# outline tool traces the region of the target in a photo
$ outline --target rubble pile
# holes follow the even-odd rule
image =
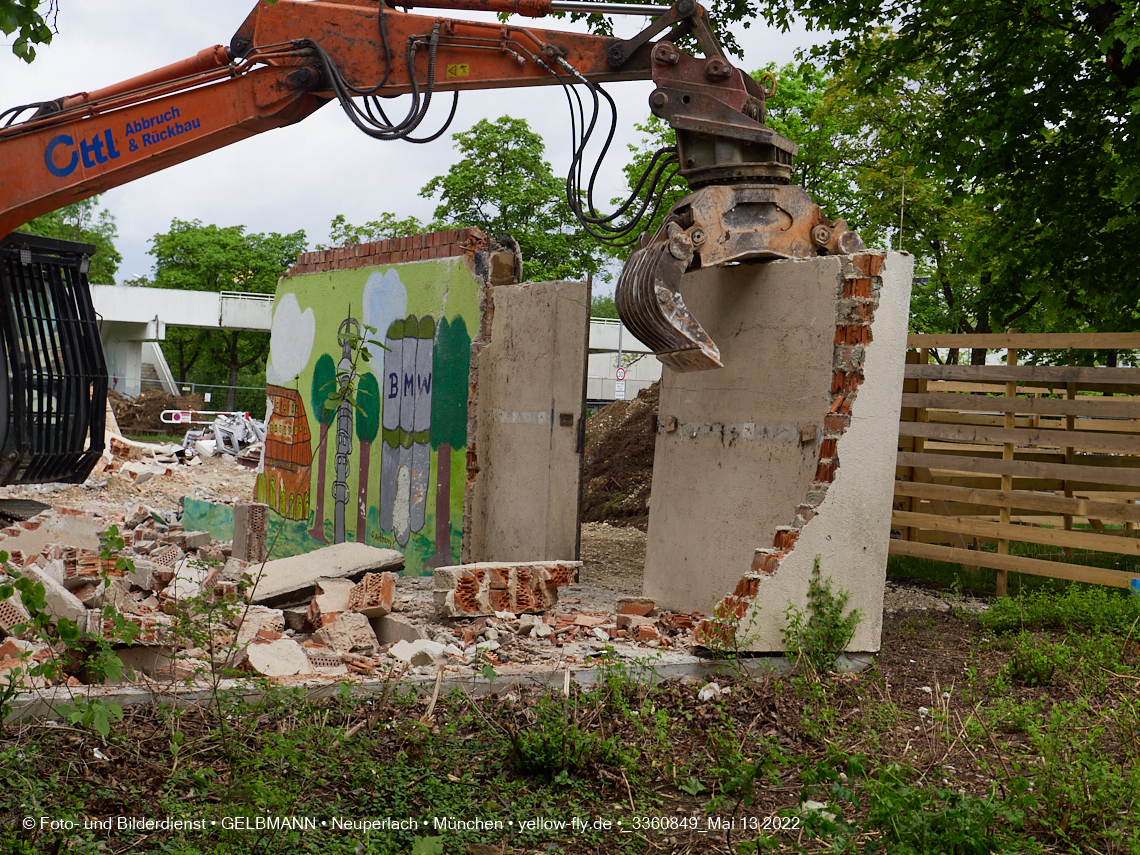
[[[154,688],[203,679],[220,667],[285,682],[377,676],[401,669],[428,674],[438,670],[476,672],[489,663],[498,668],[583,667],[598,656],[644,656],[651,650],[687,652],[690,632],[699,615],[660,613],[651,599],[624,596],[614,603],[612,593],[575,585],[579,562],[494,563],[438,568],[434,578],[398,576],[404,558],[399,552],[349,542],[256,566],[233,555],[232,543],[212,541],[206,532],[185,531],[179,523],[137,502],[112,519],[99,520],[75,510],[55,508],[0,532],[0,548],[9,552],[8,575],[23,575],[43,586],[45,610],[56,623],[65,619],[92,636],[107,640],[124,667],[124,679]],[[80,686],[92,678],[81,652],[31,631],[14,634],[31,617],[18,592],[0,605],[0,682],[32,663],[56,657],[67,666],[54,683]],[[123,544],[113,558],[99,552],[98,533],[110,523],[118,524]],[[46,688],[45,680],[22,677],[25,689]],[[558,598],[560,589],[581,595]],[[585,608],[580,596],[594,600]]]

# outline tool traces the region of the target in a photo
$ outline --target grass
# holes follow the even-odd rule
[[[632,666],[612,662],[591,691],[573,685],[569,693],[534,688],[475,698],[457,692],[432,702],[407,690],[366,698],[343,691],[323,701],[271,686],[256,703],[223,694],[216,705],[178,709],[156,705],[130,708],[105,740],[87,727],[39,723],[11,726],[0,737],[0,851],[18,853],[452,853],[831,852],[962,853],[1140,852],[1140,718],[1137,603],[1112,591],[1073,589],[1003,599],[980,619],[943,612],[887,617],[881,655],[868,673],[842,676],[803,671],[751,680],[745,673],[720,681],[721,699],[700,701],[698,685],[669,681],[651,684]],[[182,820],[202,825],[173,829],[120,828],[118,817]],[[310,827],[264,828],[283,816]],[[43,817],[58,827],[37,827]]]
[[[149,432],[123,434],[125,438],[134,441],[158,444],[172,444],[181,445],[184,438],[182,435],[178,435],[157,431]]]

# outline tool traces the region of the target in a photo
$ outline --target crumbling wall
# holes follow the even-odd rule
[[[579,489],[581,474],[582,428],[589,311],[588,285],[583,282],[555,282],[496,285],[485,292],[483,326],[473,348],[471,422],[469,426],[467,518],[464,563],[559,560],[578,557]]]
[[[645,572],[645,593],[669,608],[713,613],[695,632],[699,643],[764,651],[781,651],[786,606],[804,607],[814,560],[819,555],[822,574],[852,593],[849,606],[865,612],[849,650],[878,650],[912,265],[910,255],[866,253],[849,257],[827,257],[703,271],[686,277],[681,289],[686,302],[721,349],[724,369],[680,375],[666,368],[662,381]]]
[[[302,254],[277,287],[266,389],[272,405],[264,462],[253,497],[271,508],[273,558],[295,555],[332,543],[351,541],[400,550],[410,573],[454,564],[460,559],[467,450],[468,401],[472,338],[481,327],[482,298],[493,277],[505,273],[509,282],[517,265],[516,254],[472,227]],[[350,382],[356,387],[355,400],[339,402]],[[361,339],[368,354],[353,361]]]

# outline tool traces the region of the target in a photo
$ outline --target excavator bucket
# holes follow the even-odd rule
[[[685,272],[730,264],[859,252],[866,248],[857,233],[848,230],[844,220],[829,220],[798,184],[718,184],[704,187],[678,201],[654,236],[629,256],[616,285],[615,299],[620,317],[630,331],[653,350],[662,363],[681,373],[723,367],[717,345],[686,307],[679,289]]]
[[[0,356],[5,364],[0,379],[0,485],[54,482],[83,483],[103,452],[106,413],[107,372],[87,279],[87,266],[95,246],[15,233],[0,242]]]

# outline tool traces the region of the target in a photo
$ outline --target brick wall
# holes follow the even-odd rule
[[[488,239],[480,229],[474,227],[442,231],[353,245],[331,249],[299,253],[296,262],[286,273],[286,278],[296,275],[461,256],[473,257],[475,253],[488,248]]]

